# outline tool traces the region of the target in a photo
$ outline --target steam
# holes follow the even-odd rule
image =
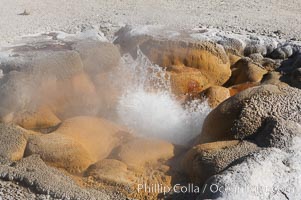
[[[82,62],[81,57],[72,52],[54,51],[58,47],[49,45],[46,55],[43,48],[42,44],[35,44],[34,48],[39,50],[33,60],[31,54],[22,51],[23,46],[15,47],[14,51],[21,52],[19,57],[9,57],[7,66],[16,66],[10,63],[19,62],[31,62],[35,65],[22,64],[22,70],[16,72],[14,68],[6,68],[8,72],[0,70],[0,79],[4,81],[1,90],[0,120],[16,123],[26,128],[23,122],[23,113],[27,113],[35,118],[40,108],[44,108],[62,121],[72,117],[85,115],[102,117],[125,125],[135,133],[148,137],[159,138],[179,144],[185,144],[201,132],[202,124],[210,109],[206,101],[197,100],[184,104],[180,102],[178,98],[172,94],[169,74],[162,67],[152,64],[142,52],[138,50],[135,61],[129,54],[123,56],[119,67],[113,67],[108,70],[90,74],[80,70]],[[87,59],[92,59],[84,64],[97,68],[99,60],[94,55],[89,56],[86,52]],[[105,57],[103,59],[119,59],[119,54]],[[73,36],[68,37],[61,34],[57,36],[61,38],[66,37],[66,41],[73,40]],[[82,46],[83,53],[92,43]]]
[[[138,57],[135,61],[131,60],[130,56],[124,56],[122,65],[132,76],[129,83],[124,87],[124,93],[119,100],[117,109],[119,120],[125,125],[137,133],[145,136],[159,138],[178,144],[184,144],[188,142],[200,133],[204,119],[210,111],[210,108],[206,101],[196,100],[189,102],[188,104],[182,105],[171,92],[170,84],[170,80],[165,70],[159,66],[151,64],[149,60],[138,50]]]

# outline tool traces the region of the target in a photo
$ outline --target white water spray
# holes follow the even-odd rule
[[[148,59],[138,50],[138,58],[134,61],[129,59],[129,56],[124,57],[122,66],[126,68],[132,76],[126,85],[124,89],[125,92],[119,100],[118,108],[118,114],[121,121],[123,123],[138,134],[150,137],[160,138],[177,144],[184,144],[188,142],[200,133],[204,119],[211,110],[206,101],[195,100],[186,105],[182,105],[171,92],[170,83],[169,78],[163,68],[156,65],[152,65]]]

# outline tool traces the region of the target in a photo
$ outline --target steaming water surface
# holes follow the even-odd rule
[[[151,64],[145,56],[140,52],[138,52],[138,58],[134,61],[127,56],[123,58],[123,62],[122,64],[123,70],[128,70],[127,74],[131,74],[131,81],[127,81],[124,88],[124,92],[119,101],[117,111],[121,122],[138,134],[150,137],[160,138],[178,144],[185,144],[199,134],[200,134],[203,122],[205,118],[210,111],[210,108],[206,101],[196,100],[192,101],[185,105],[182,105],[171,92],[169,79],[163,68]]]

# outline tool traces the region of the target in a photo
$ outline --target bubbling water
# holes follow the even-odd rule
[[[138,134],[148,137],[159,138],[178,144],[185,144],[187,143],[201,132],[202,125],[205,118],[211,109],[206,101],[194,100],[184,105],[181,104],[171,92],[170,81],[169,77],[164,69],[156,65],[151,64],[149,60],[138,50],[138,58],[132,61],[130,56],[124,56],[122,65],[131,75],[130,81],[128,80],[124,87],[124,93],[121,97],[118,104],[117,111],[121,122]]]

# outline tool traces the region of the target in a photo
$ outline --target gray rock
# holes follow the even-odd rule
[[[272,59],[268,58],[264,58],[259,62],[266,70],[271,71],[273,71],[277,69],[280,65],[281,64],[276,61]]]
[[[290,81],[292,86],[296,87],[300,89],[301,89],[301,68],[296,68],[291,74]]]
[[[253,137],[257,134],[259,134],[264,125],[264,121],[268,118],[273,117],[277,119],[291,120],[291,121],[299,123],[301,122],[301,106],[300,108],[301,99],[299,98],[301,94],[301,90],[295,88],[282,86],[276,86],[266,85],[247,91],[251,96],[244,105],[240,113],[239,118],[235,119],[234,126],[232,127],[232,131],[235,136],[233,137],[241,139]]]
[[[294,69],[299,68],[301,68],[301,54],[297,54],[294,58],[294,60],[293,65],[292,65]]]
[[[262,46],[264,45],[258,44],[251,44],[247,46],[244,50],[244,55],[247,56],[251,55],[252,54],[257,54],[257,53],[262,55],[266,55],[267,54],[267,50],[266,47]]]
[[[16,183],[5,181],[0,180],[0,199],[4,199],[9,200],[9,199],[13,200],[32,199],[36,199],[36,195],[25,188],[16,184]]]
[[[292,87],[281,85],[264,85],[248,89],[227,100],[221,104],[208,115],[204,123],[202,132],[197,142],[201,143],[226,139],[244,139],[248,138],[255,139],[256,135],[263,129],[265,120],[272,117],[279,119],[288,120],[299,123],[301,122],[301,90]],[[219,126],[214,125],[219,123]]]
[[[296,54],[296,55],[289,59],[282,62],[281,67],[278,69],[281,71],[290,74],[288,73],[292,73],[295,69],[300,68],[301,68],[301,54]]]
[[[263,55],[264,56],[268,55],[276,48],[277,48],[278,41],[272,38],[259,36],[258,36],[253,35],[249,36],[249,41],[247,41],[247,44],[244,52],[246,57],[254,53],[258,53]]]
[[[301,133],[301,126],[300,124],[290,120],[285,120],[281,118],[278,118],[273,117],[269,118],[266,118],[257,134],[257,137],[255,138],[256,142],[259,146],[266,147],[274,147],[282,149],[286,149],[291,146],[292,146],[293,142],[293,139]]]
[[[254,54],[249,55],[249,59],[250,58],[255,62],[259,63],[265,58],[261,55],[263,54],[258,53],[254,53]]]
[[[243,55],[244,49],[244,43],[238,39],[234,38],[225,37],[221,37],[223,38],[216,43],[218,43],[222,45],[224,47],[225,51],[236,55]]]
[[[221,142],[216,142],[198,145],[192,148],[184,157],[183,163],[182,163],[184,170],[189,176],[192,181],[200,185],[204,183],[210,176],[220,173],[224,170],[235,161],[240,158],[248,155],[260,149],[257,145],[251,142],[245,141],[219,141]]]
[[[277,48],[270,54],[271,58],[276,59],[285,59],[291,57],[293,54],[294,53],[293,48],[291,45],[287,44],[284,45]]]
[[[0,178],[6,180],[13,180],[21,183],[27,187],[33,188],[35,192],[40,194],[49,195],[52,197],[62,199],[84,199],[103,200],[110,199],[109,195],[105,194],[104,192],[98,191],[91,189],[85,189],[77,185],[74,180],[67,176],[62,172],[54,168],[48,166],[37,156],[32,156],[25,158],[20,161],[10,165],[0,165]]]

